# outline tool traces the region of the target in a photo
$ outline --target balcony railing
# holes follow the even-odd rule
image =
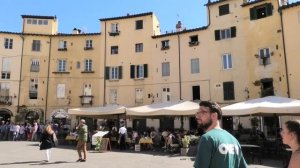
[[[39,72],[39,65],[31,65],[31,67],[30,71],[33,72]]]
[[[12,96],[0,96],[0,104],[3,105],[11,105],[12,103]]]
[[[84,47],[84,50],[93,50],[93,47],[89,46],[91,47]]]
[[[67,48],[58,48],[58,51],[67,51]]]
[[[82,106],[87,105],[91,105],[92,107],[93,101],[93,97],[95,96],[89,95],[83,95],[79,96],[81,100],[81,104]]]
[[[120,33],[120,31],[115,31],[111,32],[108,32],[110,36],[118,36]]]

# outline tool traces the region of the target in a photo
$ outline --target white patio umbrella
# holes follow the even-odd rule
[[[197,111],[199,108],[199,107],[198,103],[193,102],[189,101],[179,101],[175,102],[169,102],[159,103],[141,106],[137,107],[129,108],[126,109],[126,113],[127,115],[138,116],[182,116],[194,115]]]
[[[270,114],[283,115],[291,116],[289,115],[300,115],[300,100],[283,97],[275,96],[267,96],[267,97],[255,99],[250,100],[233,104],[228,106],[222,107],[223,115],[224,116],[239,116],[258,115],[266,115]]]

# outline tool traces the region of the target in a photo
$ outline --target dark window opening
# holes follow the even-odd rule
[[[192,86],[193,97],[193,101],[196,100],[200,100],[200,86]]]
[[[143,20],[137,20],[136,23],[136,30],[141,29],[143,29]]]
[[[219,16],[220,16],[224,15],[229,14],[229,4],[227,4],[219,6]]]
[[[271,78],[264,78],[266,79],[261,79],[261,97],[272,96],[276,94],[274,94],[273,79]]]
[[[223,88],[224,100],[233,100],[235,99],[234,86],[234,82],[223,82]]]
[[[272,15],[272,13],[273,7],[271,3],[267,3],[269,4],[265,4],[261,6],[255,7],[250,9],[250,20],[255,20],[267,17]]]

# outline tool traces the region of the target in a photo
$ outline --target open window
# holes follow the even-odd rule
[[[265,4],[251,8],[250,11],[250,20],[255,20],[267,17],[272,15],[273,7],[271,3],[266,3],[268,4]]]

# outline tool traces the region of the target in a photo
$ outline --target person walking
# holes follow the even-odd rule
[[[45,150],[45,152],[46,160],[44,161],[48,162],[50,161],[51,149],[54,145],[54,143],[53,136],[54,132],[50,123],[46,125],[41,136],[40,141],[41,145],[40,143],[40,150]]]
[[[85,125],[85,120],[83,119],[81,119],[79,123],[79,126],[75,129],[77,129],[78,139],[78,140],[76,148],[79,156],[79,160],[78,158],[77,162],[85,162],[87,159],[87,152],[86,145],[88,144],[86,144],[88,136],[88,128],[86,124]],[[83,150],[84,157],[82,158],[81,150],[82,152]]]
[[[121,127],[119,129],[120,143],[120,150],[125,150],[126,148],[126,144],[127,130],[125,126],[125,123],[121,123]]]
[[[282,139],[283,144],[285,144],[291,147],[292,153],[289,163],[288,168],[299,168],[300,162],[300,120],[290,120],[292,121],[287,121],[283,126],[281,133]]]
[[[206,133],[201,136],[198,146],[196,158],[194,164],[194,168],[246,168],[247,164],[243,156],[242,150],[240,145],[236,138],[229,133],[225,130],[220,127],[220,120],[222,116],[222,112],[218,104],[208,101],[203,101],[199,104],[200,106],[198,111],[195,115],[197,121],[199,125]]]

